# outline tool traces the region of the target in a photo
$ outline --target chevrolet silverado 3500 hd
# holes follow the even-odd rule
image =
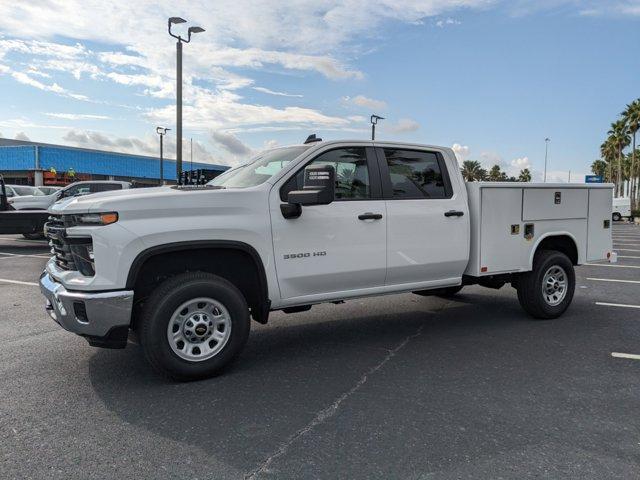
[[[571,303],[575,285],[574,265],[610,257],[612,185],[501,183],[464,183],[454,153],[448,148],[391,142],[331,141],[267,150],[247,165],[227,171],[203,187],[165,187],[110,192],[63,200],[50,208],[51,218],[46,227],[53,255],[39,281],[50,316],[64,328],[86,338],[92,346],[124,348],[130,331],[137,337],[149,362],[165,375],[182,380],[207,377],[217,373],[240,353],[247,339],[251,320],[266,323],[270,311],[299,312],[319,303],[401,292],[446,296],[455,295],[464,285],[478,284],[496,289],[511,283],[524,310],[535,319],[558,318]]]

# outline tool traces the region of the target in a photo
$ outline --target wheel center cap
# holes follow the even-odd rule
[[[197,325],[194,330],[197,335],[199,336],[203,336],[207,331],[208,330],[206,325],[202,324],[198,325]]]

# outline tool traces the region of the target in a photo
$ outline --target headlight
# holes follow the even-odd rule
[[[81,214],[73,215],[72,225],[108,225],[117,222],[118,218],[118,214],[115,212],[111,212],[107,213],[97,213]]]

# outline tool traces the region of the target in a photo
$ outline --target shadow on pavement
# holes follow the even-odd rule
[[[220,377],[204,381],[178,384],[169,382],[155,374],[144,360],[141,349],[132,345],[122,352],[99,350],[90,358],[89,371],[93,388],[108,408],[125,421],[176,441],[191,444],[244,471],[252,470],[290,436],[310,422],[316,414],[354,386],[364,373],[381,362],[390,351],[422,327],[421,338],[428,338],[431,343],[450,342],[452,333],[468,335],[476,331],[493,331],[513,322],[514,305],[512,299],[493,299],[491,307],[496,314],[479,320],[477,316],[478,305],[468,306],[463,303],[474,299],[475,295],[462,295],[459,302],[449,304],[439,300],[427,302],[440,308],[448,304],[446,314],[418,310],[356,318],[322,321],[323,316],[309,314],[310,323],[284,325],[281,319],[275,325],[253,331],[246,348],[238,361]],[[409,308],[428,304],[424,298]]]

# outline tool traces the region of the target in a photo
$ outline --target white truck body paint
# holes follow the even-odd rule
[[[130,269],[136,257],[147,249],[172,243],[205,240],[227,240],[245,243],[256,250],[264,267],[272,309],[366,296],[458,285],[464,274],[477,277],[530,270],[536,246],[547,236],[567,235],[576,242],[579,263],[605,259],[611,250],[611,228],[604,228],[604,220],[610,220],[612,185],[578,184],[464,183],[454,153],[448,148],[394,142],[336,141],[315,143],[262,185],[246,188],[210,189],[177,189],[166,187],[114,191],[67,199],[52,205],[50,212],[56,214],[99,212],[118,212],[118,223],[100,227],[72,227],[67,230],[68,236],[92,236],[96,275],[91,277],[58,268],[52,259],[47,266],[48,273],[69,290],[92,292],[124,290]],[[331,204],[302,207],[302,215],[296,219],[285,219],[281,212],[280,188],[307,163],[321,153],[330,149],[353,146],[401,148],[437,152],[442,155],[449,175],[453,195],[446,199],[372,199],[357,201],[335,201]],[[383,219],[361,221],[356,217],[364,212],[381,213]],[[523,237],[525,223],[534,223],[534,235],[530,240]],[[284,254],[310,253],[306,257],[285,260]],[[445,217],[444,213],[451,210],[461,211],[463,216]],[[519,234],[512,234],[510,227],[518,224]],[[560,204],[554,203],[556,192],[561,194]]]

